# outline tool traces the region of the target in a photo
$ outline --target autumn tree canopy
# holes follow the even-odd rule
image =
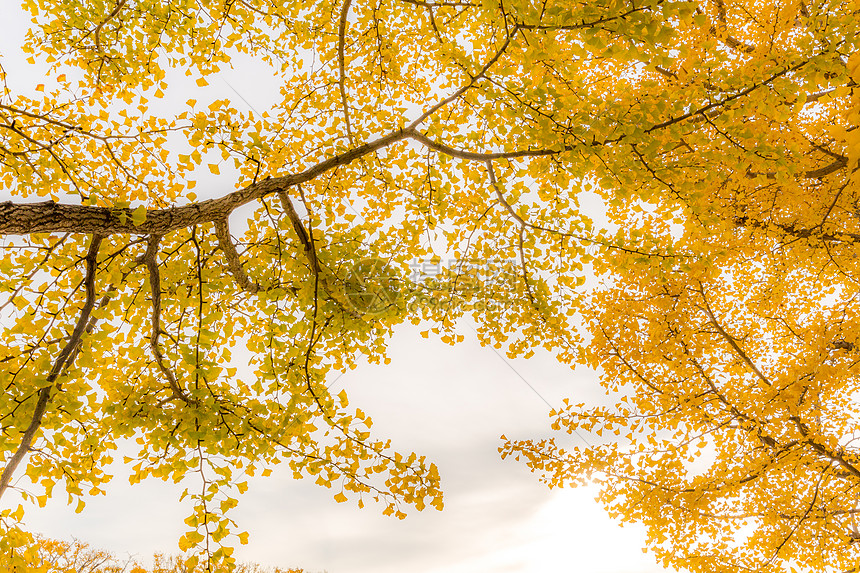
[[[588,436],[590,446],[564,451],[553,442],[507,441],[502,454],[524,458],[551,486],[592,479],[611,513],[648,525],[650,547],[668,564],[700,571],[780,570],[791,565],[825,571],[850,569],[857,563],[860,407],[854,397],[859,367],[860,119],[860,4],[855,0],[781,3],[767,0],[644,1],[344,0],[336,2],[27,0],[34,22],[22,50],[52,68],[43,84],[29,85],[0,69],[0,234],[0,313],[0,431],[0,556],[24,564],[36,551],[22,525],[28,503],[46,504],[59,487],[78,503],[107,489],[107,467],[119,443],[137,443],[132,479],[197,477],[198,487],[188,489],[189,529],[179,542],[192,564],[229,566],[231,546],[247,537],[229,516],[249,476],[285,462],[295,475],[333,489],[336,501],[377,502],[387,515],[443,504],[438,472],[431,462],[370,433],[371,418],[326,389],[330,379],[362,360],[384,361],[386,341],[397,324],[413,320],[454,344],[456,319],[471,316],[481,341],[523,356],[542,346],[566,363],[597,367],[615,407],[571,403],[557,412],[554,427]],[[267,63],[282,87],[276,103],[259,114],[228,101],[196,102],[167,80],[187,75],[200,86],[245,57]],[[456,260],[429,278],[414,273],[414,261]],[[579,206],[585,197],[600,198],[607,209],[599,218]],[[224,193],[195,184],[201,174],[220,183]]]

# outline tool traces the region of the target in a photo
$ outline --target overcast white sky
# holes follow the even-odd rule
[[[487,572],[524,573],[582,571],[593,573],[655,573],[663,570],[641,551],[644,535],[639,528],[612,523],[594,501],[592,489],[549,491],[523,464],[499,458],[500,434],[522,439],[547,435],[549,423],[547,402],[557,406],[566,395],[583,401],[599,392],[593,373],[572,371],[540,352],[531,360],[508,361],[492,349],[479,347],[468,324],[462,325],[466,341],[454,347],[420,337],[415,327],[400,327],[390,346],[391,365],[362,367],[341,377],[333,387],[347,387],[351,406],[360,407],[373,417],[376,437],[390,437],[397,449],[425,454],[439,466],[445,491],[445,511],[412,512],[404,521],[382,516],[373,505],[361,510],[351,503],[337,504],[331,492],[306,481],[294,482],[288,469],[251,482],[234,515],[241,528],[251,532],[249,545],[237,548],[238,559],[280,567],[297,566],[330,573],[460,573]],[[189,507],[177,501],[182,487],[156,481],[130,486],[120,465],[106,497],[92,498],[82,514],[75,514],[60,495],[45,509],[29,509],[27,521],[31,529],[53,537],[76,537],[114,552],[146,558],[154,552],[175,553]],[[46,81],[24,63],[18,49],[28,22],[14,0],[0,0],[0,53],[12,87]],[[259,68],[246,67],[223,74],[226,82],[241,89],[241,97],[259,110],[265,109],[274,85]],[[230,97],[241,110],[243,102],[225,82],[210,97]],[[233,188],[233,181],[211,180],[226,193]]]

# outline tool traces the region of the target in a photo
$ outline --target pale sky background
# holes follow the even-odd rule
[[[662,570],[641,549],[645,534],[636,526],[621,527],[606,516],[589,488],[549,490],[522,464],[511,459],[502,461],[497,451],[502,433],[514,439],[549,435],[548,407],[510,367],[510,363],[549,403],[558,404],[565,395],[588,401],[597,389],[592,373],[574,373],[543,353],[529,360],[506,361],[489,348],[481,348],[467,327],[461,330],[467,340],[453,347],[420,337],[418,328],[405,327],[393,337],[390,348],[391,365],[364,366],[341,377],[333,388],[346,387],[351,403],[372,415],[376,437],[391,437],[396,448],[425,454],[439,465],[445,493],[444,511],[411,512],[404,521],[383,516],[372,504],[361,511],[352,503],[337,504],[331,497],[336,492],[291,478],[288,468],[277,467],[270,478],[253,479],[234,516],[240,527],[250,532],[250,545],[237,548],[237,558],[267,565],[294,566],[331,573],[542,573],[546,572],[655,573]],[[189,507],[177,501],[182,487],[151,480],[131,487],[121,466],[107,496],[92,498],[81,515],[63,505],[62,494],[47,509],[29,511],[27,525],[50,536],[65,537],[73,535],[109,550],[146,557],[154,551],[175,552]],[[560,437],[574,445],[578,437]]]
[[[543,352],[531,359],[510,361],[489,348],[481,348],[467,322],[459,327],[466,340],[454,347],[420,337],[417,327],[399,327],[390,344],[391,365],[365,365],[340,377],[332,386],[336,392],[346,387],[352,406],[363,408],[374,420],[374,437],[390,438],[398,451],[422,453],[439,466],[445,493],[445,510],[411,511],[403,521],[381,515],[381,508],[371,505],[360,511],[352,502],[338,504],[331,498],[335,492],[315,486],[311,481],[294,481],[288,468],[276,467],[271,477],[254,479],[233,515],[240,529],[250,531],[250,544],[236,548],[236,558],[271,566],[301,566],[310,572],[347,573],[543,573],[547,572],[654,573],[665,571],[641,551],[645,535],[639,527],[612,522],[594,500],[592,488],[549,490],[520,462],[499,459],[500,435],[522,439],[549,436],[548,404],[559,405],[565,396],[581,401],[598,400],[601,392],[593,372],[572,371]],[[66,507],[61,492],[45,509],[29,508],[25,522],[33,530],[52,537],[76,537],[113,552],[147,559],[154,552],[175,553],[190,505],[177,502],[183,487],[152,480],[129,487],[125,468],[118,464],[107,496],[92,498],[81,515]],[[204,95],[190,83],[187,96],[199,99],[231,98],[239,110],[251,105],[262,111],[278,92],[265,68],[249,64],[222,74],[224,82],[213,81]],[[37,69],[24,63],[19,47],[28,23],[15,0],[0,0],[0,53],[12,90],[45,81]],[[235,182],[225,173],[198,186],[216,196],[231,191]],[[576,446],[576,436],[557,436]],[[240,98],[230,86],[239,87]]]

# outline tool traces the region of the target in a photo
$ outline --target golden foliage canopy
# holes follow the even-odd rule
[[[27,0],[34,24],[22,49],[51,67],[44,85],[0,72],[0,185],[10,200],[1,204],[0,437],[0,496],[44,504],[60,484],[74,502],[103,491],[118,443],[137,443],[132,479],[199,477],[181,546],[193,564],[232,564],[230,544],[247,539],[228,515],[250,475],[284,462],[296,475],[335,489],[335,500],[377,501],[388,515],[443,504],[436,467],[419,455],[396,453],[389,441],[370,436],[371,419],[326,384],[360,359],[385,360],[385,342],[398,323],[427,321],[444,340],[456,343],[455,322],[466,315],[477,323],[480,340],[521,356],[543,346],[565,363],[595,366],[612,400],[609,406],[570,403],[556,412],[555,428],[588,436],[591,446],[562,450],[554,441],[505,443],[502,454],[522,457],[552,485],[594,479],[612,513],[648,525],[650,545],[667,564],[702,571],[780,570],[792,566],[840,572],[857,564],[860,412],[855,397],[860,339],[857,248],[860,241],[860,58],[858,1],[493,0],[175,1]],[[267,64],[281,85],[277,100],[261,114],[236,109],[230,101],[184,101],[180,71],[199,86],[247,57]],[[23,506],[1,508],[0,555],[24,559]],[[436,256],[458,260],[433,276],[414,278],[414,262]],[[606,206],[599,218],[580,207],[585,198]],[[198,178],[232,187],[227,193],[196,185]],[[489,274],[490,262],[511,260],[516,264]]]

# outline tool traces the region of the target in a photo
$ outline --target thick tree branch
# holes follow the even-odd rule
[[[323,161],[299,173],[259,181],[223,197],[172,208],[148,210],[144,221],[137,225],[133,224],[133,209],[60,204],[52,201],[40,203],[20,203],[6,202],[0,203],[0,235],[62,232],[85,233],[96,233],[105,236],[116,234],[163,235],[175,230],[222,219],[241,206],[271,194],[314,179],[332,168],[350,163],[356,159],[379,150],[391,144],[409,138],[409,130],[398,129],[378,139],[361,145]]]
[[[820,179],[837,172],[847,167],[848,163],[847,157],[816,146],[824,154],[835,158],[835,161],[822,167],[803,172],[803,177],[810,179]],[[770,180],[776,180],[777,176],[776,172],[763,172],[747,171],[746,176],[751,178],[763,176]]]
[[[810,93],[805,96],[805,103],[814,103],[820,99],[825,97],[836,91],[836,88],[830,88],[813,93]]]
[[[225,196],[173,208],[148,210],[143,221],[135,224],[132,210],[128,208],[112,208],[62,204],[51,201],[39,203],[0,202],[0,235],[61,232],[94,233],[104,236],[121,233],[143,235],[164,235],[174,230],[225,219],[235,208],[312,180],[323,173],[403,140],[410,139],[440,153],[465,160],[485,162],[489,160],[557,155],[575,148],[569,145],[553,149],[531,149],[495,152],[475,152],[457,149],[433,140],[416,129],[422,121],[467,91],[501,57],[517,29],[515,28],[498,51],[467,84],[449,97],[432,106],[408,126],[329,158],[299,173],[262,180]],[[642,132],[648,134],[707,113],[745,96],[780,77],[804,66],[807,60],[773,74],[768,78],[720,101],[711,103],[691,112],[657,123]],[[606,146],[619,142],[627,137],[623,134],[613,138],[591,142],[590,147]]]
[[[848,163],[847,161],[847,157],[840,156],[832,163],[818,169],[806,171],[804,175],[808,178],[821,178],[836,172],[846,167]]]
[[[71,335],[55,360],[46,380],[46,385],[41,388],[37,394],[37,402],[29,424],[22,437],[20,445],[13,455],[0,476],[0,499],[8,488],[15,471],[23,459],[30,450],[33,441],[42,421],[50,401],[53,389],[57,386],[57,379],[73,361],[78,347],[90,321],[90,317],[96,302],[95,281],[99,249],[103,238],[99,235],[93,235],[86,258],[86,273],[84,281],[86,292],[86,299],[75,326]]]
[[[805,443],[812,449],[821,456],[841,467],[840,477],[847,477],[860,478],[860,469],[855,464],[848,460],[842,452],[838,451],[834,451],[830,448],[818,442],[813,438],[809,429],[798,416],[791,416],[789,419],[794,423],[798,430],[805,439]]]

